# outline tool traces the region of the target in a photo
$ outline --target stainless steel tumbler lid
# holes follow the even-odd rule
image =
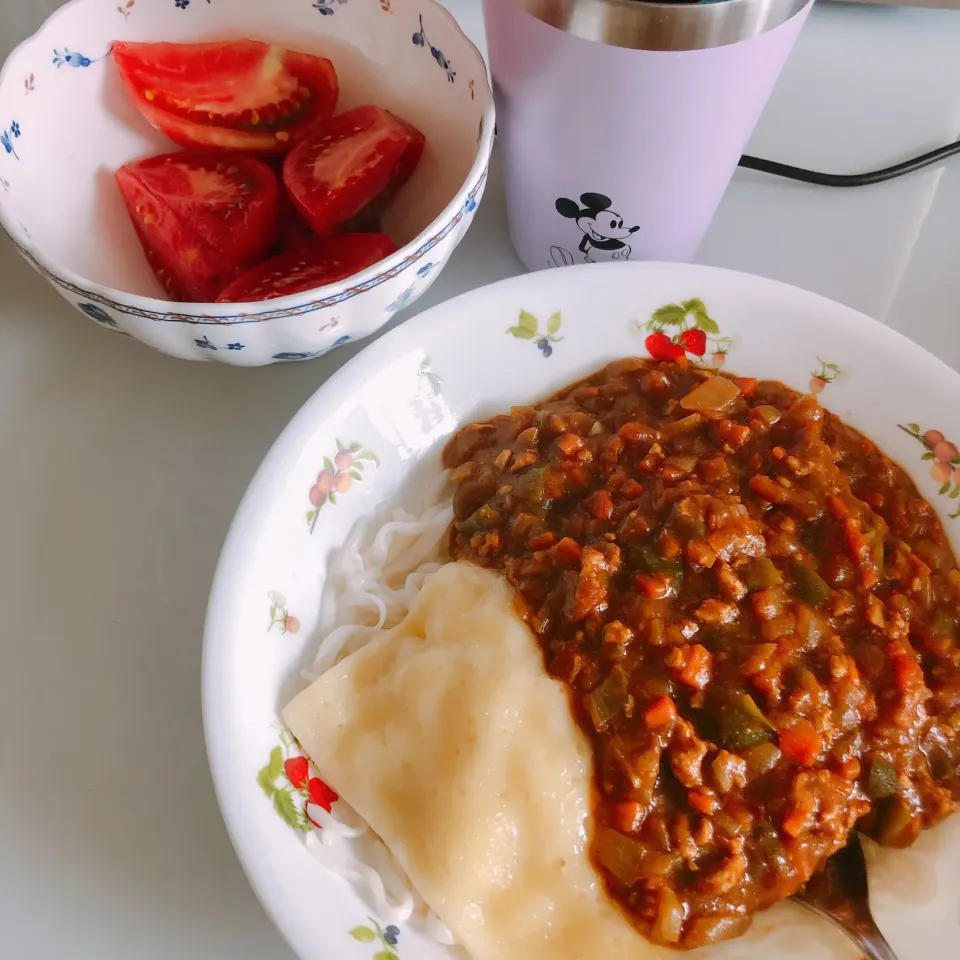
[[[575,36],[609,45],[642,50],[677,51],[703,49],[726,45],[758,36],[784,23],[806,6],[809,0],[715,0],[711,2],[649,2],[645,0],[510,0],[542,21]]]

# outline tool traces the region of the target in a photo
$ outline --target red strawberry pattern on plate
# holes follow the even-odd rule
[[[709,314],[703,300],[696,298],[678,303],[666,304],[655,311],[648,322],[636,324],[637,330],[646,333],[645,346],[651,358],[672,361],[688,356],[700,362],[709,352],[711,365],[718,369],[723,365],[732,342],[730,338],[720,336],[720,326]]]
[[[947,439],[941,431],[934,429],[923,431],[917,423],[899,424],[900,429],[924,445],[926,449],[921,458],[931,462],[930,475],[933,480],[941,485],[938,494],[956,500],[960,497],[960,450],[957,445]],[[960,505],[956,510],[948,515],[951,520],[960,517]]]
[[[321,829],[321,824],[314,819],[311,810],[313,804],[331,814],[333,805],[339,798],[338,794],[316,775],[307,757],[303,755],[300,745],[289,732],[281,728],[280,733],[281,744],[272,750],[269,761],[258,773],[257,782],[267,797],[271,800],[278,815],[291,827],[302,832],[308,832],[313,828]]]
[[[319,777],[295,737],[281,726],[279,732],[281,744],[272,749],[269,761],[258,773],[257,782],[279,815],[289,827],[304,833],[323,828],[316,818],[316,808],[321,808],[331,815],[333,806],[339,799],[339,795]],[[368,924],[355,927],[348,933],[358,943],[379,945],[379,949],[372,960],[399,960],[398,943],[401,931],[397,926],[390,924],[385,926],[371,916]]]
[[[832,383],[837,377],[844,374],[836,364],[826,362],[819,357],[816,357],[819,365],[811,374],[811,379],[809,385],[810,392],[813,394],[818,394],[822,392],[828,384]]]

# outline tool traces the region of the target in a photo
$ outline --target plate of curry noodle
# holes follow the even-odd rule
[[[713,960],[858,960],[842,934],[791,901],[856,834],[864,840],[873,915],[901,960],[955,960],[960,927],[960,586],[956,554],[960,521],[960,376],[907,339],[844,306],[773,281],[704,266],[629,263],[532,274],[484,288],[425,312],[372,344],[322,386],[280,436],[245,495],[223,550],[208,609],[203,656],[204,718],[212,773],[228,830],[257,894],[302,960],[641,960],[687,954]]]

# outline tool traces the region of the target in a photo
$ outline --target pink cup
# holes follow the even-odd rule
[[[721,0],[711,3],[651,3],[640,0],[484,0],[489,56],[497,104],[499,135],[505,163],[510,237],[520,258],[530,270],[588,262],[640,259],[687,261],[693,259],[812,4],[812,0]]]

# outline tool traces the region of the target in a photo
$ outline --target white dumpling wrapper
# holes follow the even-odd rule
[[[386,843],[421,896],[476,960],[642,960],[667,953],[644,939],[607,896],[586,854],[592,768],[590,745],[572,717],[566,689],[547,675],[536,639],[513,610],[513,593],[500,576],[464,562],[449,563],[429,577],[406,619],[327,671],[288,705],[282,717],[325,779]]]

